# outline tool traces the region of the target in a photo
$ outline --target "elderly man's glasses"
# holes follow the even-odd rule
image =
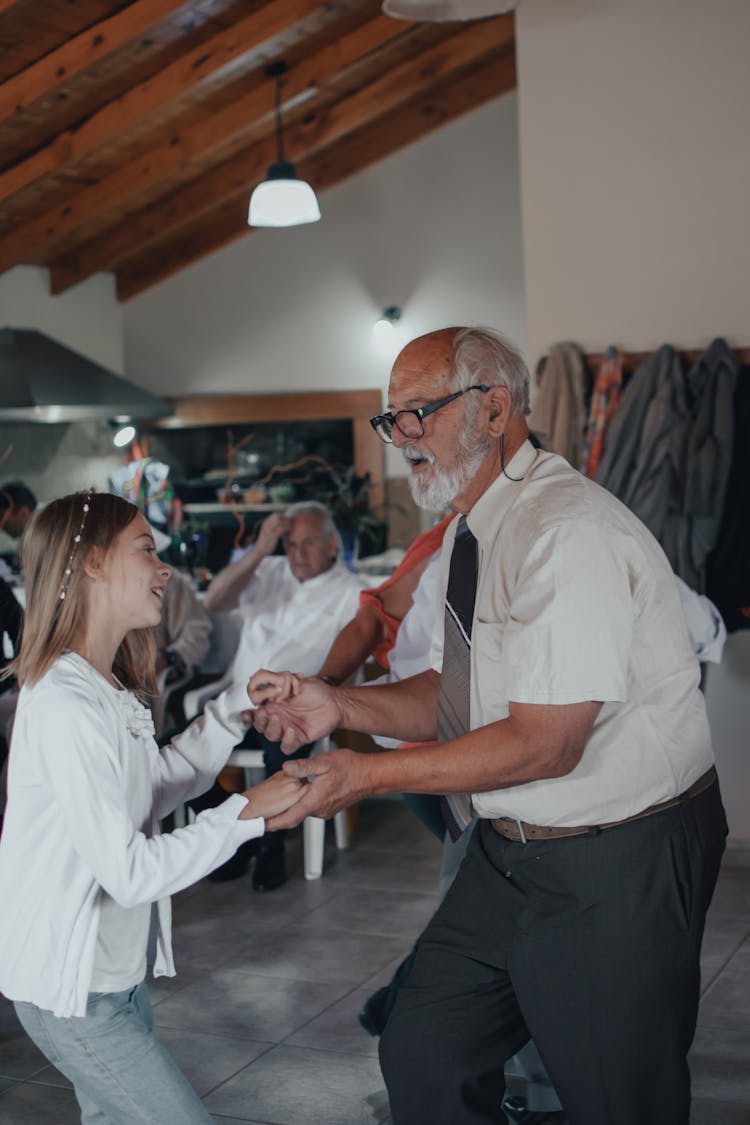
[[[490,389],[489,385],[480,384],[467,387],[426,406],[409,410],[401,410],[395,413],[390,412],[370,418],[370,423],[380,438],[387,443],[391,443],[394,425],[404,437],[410,440],[416,440],[424,435],[423,419],[472,390],[478,390],[485,393]]]

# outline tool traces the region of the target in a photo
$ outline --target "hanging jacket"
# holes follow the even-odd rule
[[[686,375],[686,392],[688,423],[684,452],[682,503],[679,518],[671,521],[666,531],[667,541],[665,547],[677,573],[693,588],[701,592],[705,591],[707,558],[716,543],[723,510],[732,457],[733,437],[733,404],[738,367],[734,354],[723,339],[717,338]]]
[[[750,365],[745,365],[738,372],[733,402],[733,420],[734,436],[731,462],[722,516],[715,548],[707,560],[707,593],[720,611],[730,632],[742,628],[750,628],[750,618],[745,607],[750,607],[750,440]]]
[[[664,548],[674,568],[676,560],[665,545],[667,523],[681,511],[684,452],[688,426],[688,414],[683,371],[679,356],[672,346],[664,345],[652,356],[647,358],[638,366],[621,397],[607,434],[603,456],[593,478],[622,500],[648,527]]]
[[[536,436],[544,449],[565,457],[571,465],[578,468],[581,458],[584,434],[587,418],[585,403],[587,375],[584,354],[575,343],[560,343],[552,346],[536,387],[528,423],[530,429]]]
[[[621,396],[623,379],[623,352],[615,347],[609,347],[606,352],[595,379],[592,395],[580,469],[587,477],[593,477],[603,454],[606,435]]]

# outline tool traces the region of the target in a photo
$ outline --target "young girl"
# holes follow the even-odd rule
[[[150,715],[141,697],[154,689],[155,651],[153,636],[170,570],[157,556],[150,527],[134,506],[115,496],[91,491],[58,499],[39,512],[25,533],[22,550],[27,608],[21,651],[12,666],[21,687],[10,752],[9,797],[0,850],[0,989],[13,1002],[22,1025],[44,1055],[73,1082],[83,1122],[129,1125],[170,1122],[189,1125],[211,1121],[200,1100],[154,1035],[145,979],[149,934],[155,950],[154,976],[173,975],[169,895],[192,884],[229,858],[241,843],[264,833],[264,821],[293,805],[303,785],[282,773],[200,815],[192,826],[161,836],[157,822],[177,806],[207,789],[246,729],[240,713],[249,706],[245,687],[235,687],[208,705],[205,714],[160,752],[154,740]]]

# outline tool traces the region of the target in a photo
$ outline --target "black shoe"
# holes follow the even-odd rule
[[[382,987],[369,997],[358,1016],[358,1021],[364,1030],[373,1037],[378,1037],[382,1034],[390,1011],[393,1005],[392,990],[387,987]]]
[[[249,840],[241,845],[232,857],[223,864],[212,871],[207,875],[207,879],[214,883],[224,883],[241,877],[247,873],[252,857],[256,850],[257,840]]]
[[[522,1096],[507,1096],[502,1103],[502,1109],[510,1123],[520,1123],[520,1125],[564,1125],[566,1119],[563,1111],[534,1111],[527,1108],[526,1098]]]
[[[272,846],[263,846],[263,839],[258,849],[252,884],[254,890],[261,893],[273,891],[283,885],[286,881],[285,854],[282,840],[278,839],[273,841]]]

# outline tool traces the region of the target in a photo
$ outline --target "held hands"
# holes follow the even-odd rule
[[[238,819],[247,819],[262,817],[268,820],[282,814],[297,802],[308,786],[295,777],[281,771],[243,793],[248,802],[240,813]]]
[[[298,692],[302,678],[299,674],[290,672],[274,672],[264,669],[260,669],[250,679],[247,686],[247,693],[252,703],[257,707],[265,703],[274,701],[278,702],[284,700]],[[253,712],[242,713],[247,720],[252,722]]]
[[[308,815],[329,818],[342,808],[349,806],[366,796],[372,791],[370,779],[370,760],[374,755],[356,753],[348,749],[339,749],[309,758],[284,762],[283,773],[290,777],[303,779],[301,797],[284,812],[270,819],[266,824],[267,831],[295,827]]]
[[[279,742],[284,753],[292,753],[305,744],[312,742],[330,733],[341,725],[341,714],[336,691],[316,677],[298,681],[293,692],[286,697],[266,702],[250,715],[255,728],[271,741]]]

